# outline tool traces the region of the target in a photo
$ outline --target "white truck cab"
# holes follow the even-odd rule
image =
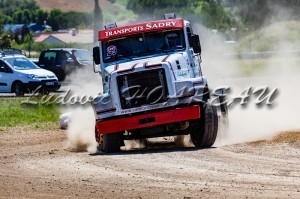
[[[194,34],[189,22],[169,14],[162,20],[147,22],[119,27],[114,24],[107,26],[105,30],[99,30],[99,46],[93,49],[94,64],[102,66],[100,72],[103,82],[103,94],[96,97],[93,102],[96,118],[96,139],[104,152],[118,152],[123,140],[138,139],[143,139],[155,137],[191,134],[191,139],[195,146],[199,148],[212,146],[216,138],[218,127],[217,109],[209,103],[209,92],[207,79],[203,75],[201,69],[201,48],[198,34]]]
[[[35,91],[37,88],[40,91],[53,91],[57,90],[58,86],[58,80],[56,76],[50,71],[42,69],[37,66],[31,61],[22,55],[8,55],[0,54],[0,92],[7,93],[14,93],[18,96],[22,96],[25,93],[29,93]]]

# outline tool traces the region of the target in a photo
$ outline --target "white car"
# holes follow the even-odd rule
[[[35,92],[45,92],[56,91],[59,87],[58,80],[54,73],[50,71],[40,68],[31,61],[22,55],[13,55],[1,56],[0,54],[0,92],[10,93],[14,93],[18,96],[22,96],[26,93]]]

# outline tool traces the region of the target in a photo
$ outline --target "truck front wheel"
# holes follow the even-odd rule
[[[113,153],[118,152],[120,151],[120,147],[121,139],[120,133],[107,133],[109,134],[104,134],[103,137],[102,148],[103,152],[108,153]]]
[[[196,122],[195,126],[191,132],[190,135],[192,143],[198,148],[206,148],[211,147],[214,143],[216,139],[218,130],[218,119],[217,110],[215,106],[213,106],[208,102],[201,107],[201,118]]]

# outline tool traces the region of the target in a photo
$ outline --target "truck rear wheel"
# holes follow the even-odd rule
[[[211,105],[210,103],[207,103],[202,106],[201,111],[201,117],[197,123],[195,128],[191,131],[190,135],[192,143],[194,144],[196,148],[206,148],[211,147],[214,143],[216,139],[218,130],[218,118],[217,111],[216,107]]]
[[[119,152],[120,150],[120,145],[121,141],[120,138],[120,133],[107,133],[109,134],[104,134],[103,137],[102,150],[106,153],[110,153]]]

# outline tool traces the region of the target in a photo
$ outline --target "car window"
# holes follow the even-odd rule
[[[90,51],[86,50],[76,50],[74,54],[76,58],[80,61],[92,61],[92,53]]]
[[[38,67],[32,62],[26,58],[24,57],[14,57],[10,58],[5,58],[5,62],[6,60],[14,69],[19,70],[25,70],[38,69]]]
[[[50,63],[48,62],[53,63],[54,63],[56,59],[57,53],[58,52],[52,51],[47,51],[49,52],[45,52],[43,58],[42,57],[43,61],[44,62]]]
[[[8,73],[12,71],[11,70],[4,62],[0,60],[0,72]]]
[[[71,54],[67,52],[61,51],[57,53],[57,57],[56,62],[60,64],[62,64],[67,61],[67,59],[71,57]]]

